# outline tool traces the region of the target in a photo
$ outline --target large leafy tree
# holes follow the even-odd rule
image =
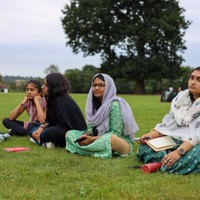
[[[122,77],[127,79],[136,81],[136,93],[144,93],[145,80],[151,78],[160,79],[164,77],[174,79],[179,75],[180,66],[183,60],[181,54],[186,48],[183,38],[186,30],[189,26],[190,22],[186,20],[183,14],[185,10],[180,7],[177,0],[142,0],[138,1],[132,0],[71,0],[71,4],[64,7],[63,12],[64,16],[61,20],[67,39],[66,44],[72,47],[74,53],[84,52],[84,56],[100,54],[102,59],[101,71],[108,73],[114,78],[118,78]]]

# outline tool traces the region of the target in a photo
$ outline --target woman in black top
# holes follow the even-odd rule
[[[47,101],[47,112],[46,116],[47,120],[47,123],[40,125],[39,128],[32,129],[30,132],[31,136],[40,144],[52,142],[55,146],[66,147],[65,137],[65,133],[69,130],[75,129],[78,130],[86,130],[87,128],[83,115],[80,109],[74,100],[68,95],[69,89],[69,84],[62,74],[58,73],[52,73],[47,75],[44,81],[42,88],[43,92],[46,97]]]

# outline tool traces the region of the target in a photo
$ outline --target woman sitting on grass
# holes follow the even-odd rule
[[[92,85],[89,92],[86,104],[86,115],[87,121],[89,125],[89,129],[85,131],[70,130],[66,134],[66,149],[72,153],[77,153],[83,155],[90,155],[95,157],[108,158],[114,155],[131,155],[133,152],[133,144],[132,140],[135,134],[138,130],[138,127],[135,121],[130,107],[125,100],[121,98],[116,96],[116,88],[113,79],[109,76],[105,74],[98,74],[93,77]],[[83,141],[76,142],[77,138]]]
[[[87,127],[82,113],[80,109],[76,103],[69,95],[69,83],[62,74],[58,73],[52,73],[47,75],[44,81],[42,88],[43,92],[47,99],[47,115],[46,113],[47,122],[31,130],[30,129],[30,134],[33,139],[39,144],[46,144],[47,148],[53,148],[58,146],[61,147],[66,147],[65,138],[65,133],[69,130],[74,129],[81,130],[85,130]]]
[[[170,112],[164,117],[162,123],[157,125],[150,133],[142,135],[140,142],[141,144],[139,148],[138,155],[139,160],[145,163],[158,162],[162,162],[161,171],[165,171],[171,173],[181,174],[196,173],[200,173],[200,145],[199,147],[200,139],[200,67],[193,70],[189,78],[188,84],[188,88],[184,91],[179,92],[177,96],[173,99]],[[146,140],[158,137],[168,135],[172,137],[177,144],[174,148],[157,152],[154,152],[149,146],[145,144]]]
[[[29,80],[26,84],[26,94],[23,99],[11,112],[9,118],[5,118],[2,123],[6,128],[11,129],[9,133],[10,135],[14,135],[23,136],[28,135],[28,133],[27,128],[37,124],[38,125],[45,122],[46,116],[46,102],[45,98],[41,96],[42,91],[41,84],[38,80]],[[29,122],[25,122],[17,120],[17,118],[25,111],[28,113],[30,120]]]

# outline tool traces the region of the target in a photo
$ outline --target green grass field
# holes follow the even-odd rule
[[[137,161],[136,153],[131,157],[107,159],[100,159],[67,153],[64,148],[48,149],[35,145],[29,141],[29,137],[17,137],[13,136],[4,142],[0,143],[0,178],[1,182],[0,193],[0,200],[8,199],[11,200],[71,200],[77,199],[96,200],[172,200],[183,200],[200,199],[199,185],[200,181],[198,174],[182,175],[177,175],[158,172],[149,174],[145,174],[139,169],[132,169],[127,167],[135,165],[143,165]],[[170,109],[170,103],[160,103],[160,96],[124,95],[120,96],[125,98],[130,105],[140,129],[136,136],[146,133],[155,126],[156,123],[160,122],[165,113]],[[18,93],[10,93],[6,94],[0,93],[0,120],[8,116],[10,111],[22,100],[24,94]],[[30,147],[32,151],[13,153],[7,152],[2,149],[5,147],[15,147],[20,146]],[[73,94],[72,97],[77,101],[84,114],[84,110],[86,98],[86,94]],[[1,122],[0,127],[0,132],[6,132],[6,131]],[[27,115],[25,114],[19,118],[23,120],[28,120]],[[136,152],[138,146],[137,142],[134,147]]]

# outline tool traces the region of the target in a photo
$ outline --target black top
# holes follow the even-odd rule
[[[86,121],[85,123],[84,117],[78,105],[77,104],[70,96],[66,95],[64,96],[60,96],[56,97],[53,101],[49,102],[50,105],[47,106],[47,120],[49,124],[49,128],[51,126],[58,126],[64,130],[64,131],[73,130],[86,130],[87,128]]]

